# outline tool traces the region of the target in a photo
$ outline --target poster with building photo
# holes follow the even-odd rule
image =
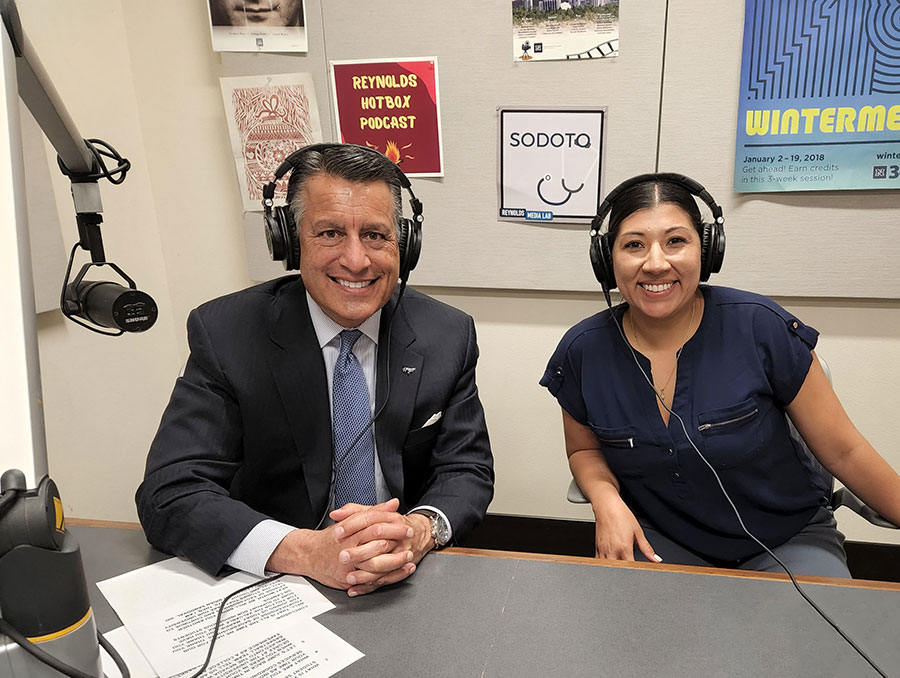
[[[220,78],[229,131],[244,209],[248,211],[262,211],[262,189],[273,177],[275,170],[293,152],[303,146],[323,141],[312,75],[308,73],[279,75]],[[276,200],[283,200],[286,194],[287,177],[278,184],[275,196]]]
[[[208,0],[213,51],[252,52],[307,52],[305,0]]]
[[[512,0],[512,22],[513,60],[523,62],[536,61],[597,59],[617,57],[619,50],[619,0]]]

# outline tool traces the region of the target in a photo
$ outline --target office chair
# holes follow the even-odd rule
[[[835,489],[835,480],[828,470],[818,462],[789,417],[786,416],[792,438],[798,443],[811,459],[816,471],[823,481],[823,486],[831,487],[830,496],[830,507],[835,511],[842,506],[847,507],[872,524],[881,527],[892,529],[900,529],[900,526],[895,525],[865,504],[847,488],[843,487]],[[589,503],[573,477],[567,491],[567,500],[571,503]],[[817,356],[829,382],[833,384],[830,369],[824,359]]]

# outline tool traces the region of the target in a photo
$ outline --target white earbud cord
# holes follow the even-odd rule
[[[667,412],[677,419],[688,442],[699,457],[710,470],[715,478],[718,485],[735,515],[742,530],[748,537],[762,548],[784,569],[796,589],[806,601],[882,678],[889,678],[860,647],[802,590],[790,569],[764,544],[746,527],[739,511],[726,490],[718,474],[714,468],[701,452],[688,433],[684,420],[668,406],[653,384],[652,380],[643,369],[632,346],[628,341],[621,325],[611,304],[609,292],[604,286],[603,291],[610,310],[610,315],[625,345],[628,349],[639,371]],[[681,348],[676,355],[676,363],[681,355]]]

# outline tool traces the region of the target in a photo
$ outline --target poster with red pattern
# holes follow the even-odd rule
[[[339,138],[342,142],[363,145],[380,151],[397,164],[408,176],[443,176],[437,58],[433,57],[422,58],[355,61],[331,61],[331,69]]]
[[[308,73],[220,78],[229,131],[245,211],[262,211],[262,191],[264,186],[272,180],[276,169],[293,152],[303,146],[323,141],[312,75]],[[288,176],[278,183],[275,195],[276,201],[285,199]]]

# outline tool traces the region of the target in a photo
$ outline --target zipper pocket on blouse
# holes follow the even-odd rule
[[[618,439],[614,439],[602,438],[598,436],[598,440],[602,443],[612,446],[621,447],[633,448],[634,446],[633,437],[624,438]]]
[[[755,407],[752,411],[744,415],[720,422],[709,423],[703,424],[698,427],[698,431],[706,431],[713,428],[736,423],[749,418],[757,414],[759,409]]]

